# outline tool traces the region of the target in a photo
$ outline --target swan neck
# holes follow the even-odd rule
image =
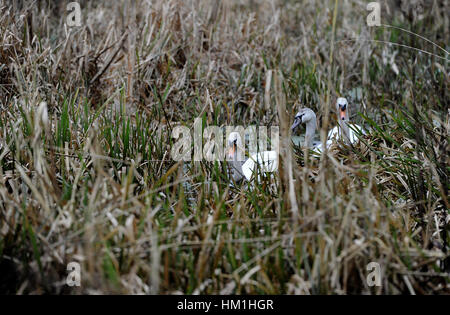
[[[349,121],[348,120],[347,115],[344,120],[339,119],[339,125],[342,130],[342,134],[344,135],[344,140],[348,142],[350,138],[350,130],[348,126]]]
[[[231,160],[231,174],[234,181],[240,181],[244,176],[242,171],[242,167],[245,162],[244,161],[240,161],[235,158],[232,162]]]
[[[233,159],[234,162],[243,163],[244,161],[244,151],[241,145],[239,144],[238,143]]]
[[[305,143],[305,146],[308,147],[312,147],[312,143],[316,129],[316,121],[314,118],[306,123]]]
[[[240,140],[236,145],[236,149],[234,153],[230,162],[229,161],[231,168],[231,175],[234,181],[236,182],[240,181],[243,177],[242,168],[242,166],[245,162],[244,157],[245,159],[244,152],[244,148],[243,150]]]

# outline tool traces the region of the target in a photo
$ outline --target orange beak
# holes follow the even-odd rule
[[[236,150],[236,144],[233,144],[233,145],[229,147],[228,152],[228,158],[232,160],[234,159]]]
[[[340,110],[340,118],[341,120],[345,120],[345,115],[346,117],[345,113],[345,110]]]

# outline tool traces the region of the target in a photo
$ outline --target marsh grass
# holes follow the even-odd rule
[[[363,37],[409,44],[447,58],[443,52],[427,42],[411,41],[411,35],[394,28],[369,29],[365,25],[365,1],[183,1],[157,1],[129,1],[79,1],[83,9],[83,27],[66,28],[64,5],[51,1],[3,1],[0,5],[0,181],[0,292],[14,294],[46,293],[61,294],[99,293],[274,294],[420,294],[449,293],[449,130],[448,61],[399,47],[364,41]],[[174,141],[170,132],[178,123],[192,128],[195,117],[201,117],[204,125],[252,125],[279,126],[282,137],[279,173],[254,183],[230,183],[225,162],[174,162],[169,154]],[[319,159],[303,149],[291,145],[289,127],[292,116],[301,105],[315,109],[323,133],[336,122],[332,112],[335,96],[347,96],[352,104],[351,118],[370,131],[356,146],[335,145]],[[415,21],[390,2],[389,24],[411,29],[448,50],[449,38],[445,2],[437,1],[421,21]],[[80,262],[82,270],[82,287],[65,286],[68,262]],[[368,287],[366,265],[378,261],[382,271],[382,287]]]

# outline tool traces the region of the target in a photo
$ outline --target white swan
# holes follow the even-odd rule
[[[293,132],[300,124],[305,124],[306,126],[305,139],[304,146],[311,148],[312,151],[319,154],[323,151],[323,147],[321,142],[313,141],[317,126],[317,120],[316,115],[312,109],[308,108],[301,108],[295,116],[294,121],[291,128]],[[327,140],[326,143],[328,149],[332,143],[332,140]]]
[[[365,130],[360,126],[356,124],[350,122],[348,113],[349,109],[349,105],[347,99],[343,97],[337,98],[336,107],[338,118],[338,125],[333,128],[329,131],[327,139],[329,140],[342,139],[347,143],[355,144],[358,140],[357,134],[366,134]]]
[[[239,132],[230,132],[228,139],[228,152],[227,156],[231,167],[231,176],[236,183],[244,178],[250,182],[252,175],[257,171],[258,167],[262,173],[270,173],[276,171],[278,168],[278,152],[274,151],[265,151],[256,153],[252,155],[245,161],[245,156],[241,138]]]

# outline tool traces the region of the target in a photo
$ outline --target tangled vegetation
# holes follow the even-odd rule
[[[82,26],[68,28],[65,1],[0,1],[0,292],[10,294],[89,294],[93,293],[210,294],[441,294],[450,292],[449,131],[449,10],[447,1],[382,1],[382,26],[367,27],[366,1],[260,0],[157,0],[79,1],[82,11]],[[190,128],[199,116],[204,126],[252,125],[280,127],[280,166],[276,176],[262,178],[259,182],[230,184],[226,163],[200,161],[176,162],[171,157],[172,129],[179,124]],[[292,117],[301,106],[311,107],[317,114],[322,136],[336,123],[333,104],[337,96],[346,96],[352,106],[351,118],[369,131],[355,146],[337,144],[318,158],[290,141]],[[78,262],[81,267],[81,287],[66,286],[67,263]],[[381,286],[368,287],[368,263],[377,262],[381,267]]]

